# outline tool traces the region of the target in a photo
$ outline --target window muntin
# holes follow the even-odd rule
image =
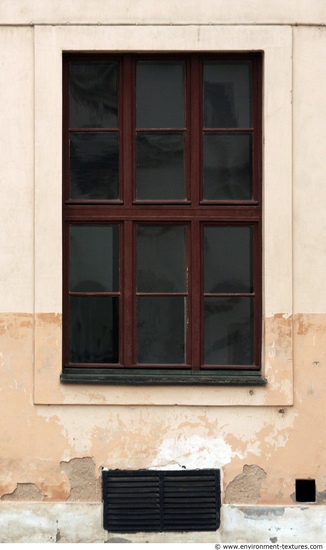
[[[104,128],[94,114],[82,114],[82,122],[93,117],[98,127],[69,128],[70,112],[75,99],[69,101],[65,91],[64,128],[64,217],[65,235],[75,227],[112,227],[114,221],[120,229],[119,291],[90,294],[87,290],[64,301],[64,368],[76,367],[111,369],[132,368],[139,372],[151,369],[172,371],[181,368],[195,373],[223,369],[260,369],[261,322],[261,184],[259,180],[261,156],[261,111],[259,90],[260,56],[239,54],[236,60],[228,56],[190,55],[179,58],[152,56],[65,56],[65,90],[72,88],[76,62],[81,74],[93,75],[94,83],[84,84],[87,99],[80,102],[99,113],[110,102],[111,127]],[[70,190],[75,179],[71,145],[75,135],[81,142],[98,138],[101,146],[82,150],[79,172],[86,191],[75,195]],[[164,229],[166,233],[177,231],[184,233],[182,247],[178,238],[163,245],[153,236]],[[100,320],[90,331],[90,350],[97,341],[99,349],[97,353],[84,350],[84,336],[98,310]],[[103,76],[112,88],[101,100],[99,71],[103,64]],[[69,280],[69,247],[65,236],[65,281]],[[99,97],[94,107],[89,98],[93,89]],[[229,105],[223,116],[218,114],[218,96],[223,109]],[[72,322],[84,328],[78,336]],[[107,330],[110,335],[103,337],[105,351],[101,349],[102,336]],[[212,254],[207,250],[206,239],[214,249]],[[151,232],[155,244],[149,245]]]

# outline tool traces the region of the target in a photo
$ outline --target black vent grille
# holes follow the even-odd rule
[[[220,477],[219,470],[205,470],[158,471],[146,470],[127,471],[117,470],[103,470],[104,529],[113,532],[153,532],[176,531],[214,531],[219,528],[220,516]]]

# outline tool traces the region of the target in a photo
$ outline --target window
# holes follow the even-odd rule
[[[261,55],[250,54],[123,55],[68,54],[64,56],[63,127],[63,233],[64,237],[63,364],[62,382],[156,384],[228,384],[265,383],[260,373],[262,308],[261,275]]]

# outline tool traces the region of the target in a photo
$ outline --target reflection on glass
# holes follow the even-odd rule
[[[87,363],[117,363],[119,354],[119,338],[118,334],[119,318],[119,299],[115,297],[83,296],[70,296],[70,361],[76,363],[76,362]]]
[[[136,104],[137,128],[182,128],[185,126],[184,117],[184,63],[177,61],[139,61],[137,65]]]
[[[204,67],[204,127],[209,128],[250,128],[252,124],[252,114],[251,110],[252,98],[251,71],[252,71],[251,61],[214,61],[212,62],[205,62]]]
[[[204,361],[206,365],[249,365],[253,364],[254,355],[253,326],[253,299],[233,297],[219,298],[205,298],[205,357]]]
[[[248,200],[252,198],[252,142],[251,135],[247,134],[219,134],[211,133],[204,135],[204,199],[209,200]]]
[[[185,297],[167,296],[165,297],[139,297],[137,304],[138,350],[138,363],[157,364],[185,364],[185,317],[186,311],[185,307],[186,301]]]
[[[204,289],[205,293],[248,293],[253,292],[253,272],[252,268],[253,244],[253,226],[206,226],[204,232],[204,272],[205,278]]]
[[[160,133],[150,134],[139,133],[137,136],[137,166],[136,177],[137,199],[142,200],[180,200],[185,198],[184,150],[184,138],[183,134]]]
[[[105,199],[110,200],[118,198],[118,135],[115,133],[72,133],[70,136],[70,197],[73,199]]]
[[[69,64],[70,87],[70,128],[117,128],[118,118],[117,62],[83,61],[74,61]]]
[[[119,225],[104,226],[84,225],[70,225],[70,290],[77,292],[107,292],[119,290]]]
[[[184,292],[186,289],[186,231],[185,226],[179,225],[139,225],[137,229],[137,288],[138,292]]]

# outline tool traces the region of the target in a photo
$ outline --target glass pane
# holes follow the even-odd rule
[[[137,128],[182,128],[185,126],[184,117],[184,63],[177,61],[139,61],[137,65],[136,104],[137,122]]]
[[[70,62],[70,128],[112,128],[117,127],[118,121],[118,89],[117,80],[118,66],[117,62],[83,61]]]
[[[70,296],[70,362],[76,362],[89,363],[93,362],[100,363],[117,363],[119,354],[119,299],[115,297],[81,296]]]
[[[118,133],[73,133],[70,137],[70,197],[73,199],[103,199],[112,200],[118,198]]]
[[[253,298],[248,298],[229,297],[227,298],[205,298],[205,358],[204,360],[206,365],[249,365],[253,364],[254,351],[253,328],[253,322],[254,318],[253,309]]]
[[[253,230],[252,226],[224,226],[214,227],[210,226],[205,228],[204,235],[204,253],[205,257],[204,270],[205,276],[204,293],[246,293],[253,292]]]
[[[142,200],[181,200],[185,198],[184,140],[183,134],[160,133],[150,134],[144,134],[142,133],[137,135],[137,166],[136,177],[137,199]]]
[[[137,292],[186,292],[186,230],[185,226],[179,225],[139,225],[137,231]]]
[[[204,199],[209,200],[248,200],[252,198],[252,139],[250,134],[204,134]]]
[[[70,225],[70,290],[76,292],[113,292],[119,290],[119,229],[118,225],[105,226],[75,225]]]
[[[185,364],[185,353],[186,299],[183,297],[168,296],[170,297],[138,297],[138,316],[137,320],[138,332],[138,363],[163,364]]]
[[[209,128],[248,128],[252,126],[252,114],[251,110],[252,98],[252,83],[251,76],[252,66],[250,61],[225,62],[221,61],[215,61],[204,63],[204,127]]]

